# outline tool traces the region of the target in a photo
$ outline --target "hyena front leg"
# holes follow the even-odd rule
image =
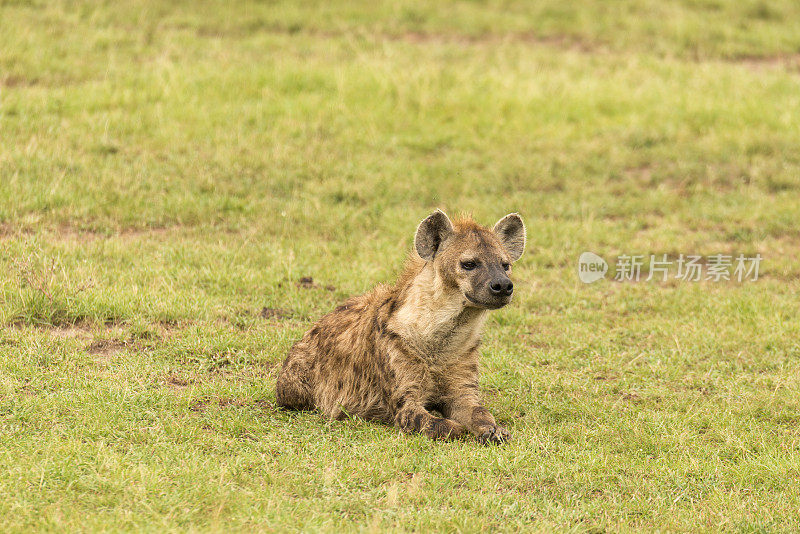
[[[499,444],[511,440],[511,433],[503,427],[497,424],[491,413],[481,404],[477,384],[460,384],[451,389],[444,405],[444,415],[460,423],[476,436],[481,443],[490,444]]]
[[[426,374],[425,370],[420,367],[420,363],[408,358],[399,346],[389,353],[387,375],[389,407],[394,415],[395,425],[407,433],[419,432],[433,439],[454,439],[464,434],[465,430],[463,425],[449,418],[436,417],[426,410],[422,392],[424,389],[420,381]]]

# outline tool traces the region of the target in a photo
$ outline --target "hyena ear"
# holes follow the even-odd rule
[[[414,242],[415,250],[422,259],[428,261],[433,259],[440,246],[454,231],[452,223],[444,212],[438,209],[421,222],[418,227],[415,236]]]
[[[498,221],[493,228],[493,232],[497,235],[503,245],[509,253],[512,261],[517,261],[522,255],[524,251],[526,240],[526,231],[525,226],[520,216],[516,213],[512,213],[507,215]]]

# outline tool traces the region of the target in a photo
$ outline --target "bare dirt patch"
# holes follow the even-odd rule
[[[184,378],[174,374],[170,374],[166,380],[166,384],[170,387],[177,389],[183,389],[189,386],[192,382],[191,380]]]
[[[800,53],[784,53],[765,56],[742,56],[731,59],[730,62],[740,64],[756,72],[761,72],[765,70],[784,70],[790,72],[800,73]]]
[[[63,325],[65,326],[41,327],[47,329],[52,337],[59,339],[69,339],[88,340],[93,338],[92,332],[88,326],[78,325]]]
[[[29,227],[15,225],[10,223],[0,223],[0,239],[9,239],[17,237],[24,235],[30,235],[34,233],[33,229]]]
[[[171,225],[147,227],[134,226],[126,227],[104,227],[90,221],[67,222],[51,225],[41,225],[0,223],[0,239],[10,239],[37,234],[41,234],[50,239],[88,243],[110,239],[132,240],[145,239],[162,239],[180,230],[184,226],[178,225]]]
[[[153,331],[151,334],[155,340],[162,340],[170,338],[184,329],[191,327],[195,322],[191,320],[183,320],[179,321],[172,319],[168,319],[164,320],[160,320],[150,324]]]
[[[239,398],[228,397],[224,397],[219,399],[218,404],[221,407],[236,406],[238,407],[245,406],[251,403],[246,400]]]
[[[285,319],[291,317],[293,313],[292,311],[280,308],[275,308],[263,307],[259,313],[259,317],[266,319]]]
[[[143,238],[163,237],[167,235],[177,227],[157,226],[159,227],[132,227],[110,228],[99,228],[88,223],[85,225],[78,224],[62,223],[51,231],[63,239],[85,242],[118,238],[116,239],[133,240]]]
[[[258,33],[293,36],[299,34],[326,39],[332,39],[346,37],[383,41],[402,41],[414,44],[452,43],[466,45],[477,45],[513,42],[535,45],[541,45],[592,53],[602,47],[601,43],[592,42],[578,35],[556,34],[545,35],[531,31],[493,32],[489,31],[471,34],[446,31],[437,32],[417,31],[380,32],[365,35],[357,30],[342,29],[338,31],[324,30],[296,25],[247,24],[235,26],[222,26],[218,25],[201,27],[195,31],[199,37],[214,38],[238,38]]]
[[[7,75],[7,76],[0,78],[0,86],[8,88],[25,87],[29,87],[37,85],[40,81],[36,78],[31,78],[23,76],[17,75]]]
[[[321,286],[314,282],[313,278],[309,276],[304,276],[299,279],[296,284],[297,287],[305,289],[313,289],[321,287],[328,291],[335,291],[336,287],[332,285]]]
[[[520,32],[500,33],[488,32],[477,34],[440,33],[412,31],[398,34],[384,34],[384,38],[422,44],[433,43],[453,43],[469,45],[494,44],[508,42],[513,42],[579,51],[584,53],[595,52],[602,46],[598,43],[590,42],[583,38],[565,34],[543,35],[532,32]]]
[[[128,344],[125,342],[117,340],[102,339],[94,341],[90,344],[86,348],[89,353],[99,359],[110,359],[127,348]]]
[[[545,35],[531,31],[503,32],[484,32],[472,34],[443,31],[439,32],[414,31],[380,32],[368,35],[352,30],[331,31],[293,25],[288,26],[257,24],[250,24],[230,27],[210,26],[197,29],[197,35],[201,37],[218,38],[228,37],[239,38],[256,33],[268,33],[276,35],[294,35],[299,34],[326,39],[347,37],[380,41],[401,41],[413,44],[447,44],[478,45],[512,43],[520,43],[537,46],[542,46],[579,51],[584,53],[595,52],[603,48],[603,43],[590,41],[578,35],[560,34]]]

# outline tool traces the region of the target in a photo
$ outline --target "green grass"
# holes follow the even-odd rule
[[[391,2],[0,2],[0,472],[0,531],[270,531],[670,531],[792,532],[800,530],[800,319],[798,312],[800,226],[800,7],[794,1],[468,1],[437,3],[403,0]],[[274,381],[287,349],[317,317],[345,298],[394,277],[410,247],[415,224],[435,208],[470,212],[486,225],[514,210],[526,217],[529,249],[515,270],[518,296],[486,324],[483,385],[488,406],[515,435],[513,443],[492,449],[467,442],[436,443],[364,421],[328,422],[318,415],[281,412],[274,405]],[[619,254],[761,253],[762,278],[752,283],[579,283],[576,258],[587,249],[610,259]],[[296,283],[312,275],[312,288]]]

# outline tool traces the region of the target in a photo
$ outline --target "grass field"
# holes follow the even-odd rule
[[[800,4],[791,0],[576,1],[170,2],[0,1],[0,498],[0,531],[62,531],[537,531],[593,532],[668,531],[797,532],[800,528],[800,224]],[[410,248],[416,223],[437,207],[491,224],[507,212],[520,211],[528,224],[528,251],[515,269],[516,301],[488,320],[483,349],[485,402],[516,438],[504,447],[483,447],[472,441],[437,443],[364,421],[326,422],[319,414],[282,412],[274,404],[275,374],[288,348],[314,320],[343,299],[394,278]],[[620,254],[762,254],[761,275],[755,282],[579,282],[576,258],[586,250],[610,259]]]

